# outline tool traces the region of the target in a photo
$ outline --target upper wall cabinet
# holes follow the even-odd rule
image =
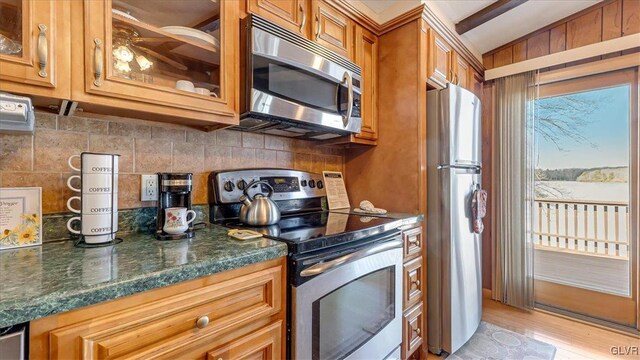
[[[460,56],[454,51],[451,52],[452,59],[451,63],[453,68],[452,69],[453,79],[452,77],[452,82],[466,89],[472,90],[471,85],[472,80],[473,72],[469,64]]]
[[[70,70],[70,30],[68,25],[69,13],[69,1],[47,0],[32,1],[26,0],[0,0],[0,90],[5,91],[57,98],[69,98],[70,88],[68,77]]]
[[[372,33],[360,26],[355,26],[355,63],[360,66],[362,73],[362,85],[361,110],[362,126],[361,133],[355,135],[356,139],[375,141],[378,135],[377,95],[378,51],[378,38]]]
[[[427,69],[427,73],[430,80],[437,85],[441,87],[445,87],[447,83],[451,81],[453,77],[452,51],[452,47],[433,30],[430,27],[427,31],[428,42]]]
[[[138,111],[188,117],[220,123],[237,123],[236,111],[237,51],[239,19],[237,1],[202,0],[182,1],[150,0],[84,1],[84,33],[74,31],[74,44],[84,43],[81,56],[74,51],[74,68],[84,68],[84,78],[75,78],[72,97],[78,101],[119,108],[130,108]]]
[[[352,59],[353,26],[349,18],[321,0],[312,0],[312,15],[313,21],[312,32],[312,39],[318,43],[339,54]]]
[[[308,2],[304,0],[247,0],[247,8],[248,12],[258,15],[287,29],[304,37],[308,37],[308,22],[309,16]]]

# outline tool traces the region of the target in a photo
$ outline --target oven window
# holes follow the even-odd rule
[[[338,83],[321,77],[298,68],[259,56],[253,55],[253,85],[256,89],[301,105],[318,109],[327,112],[334,113],[338,113]],[[346,104],[342,107],[346,108]]]
[[[313,360],[332,360],[343,359],[364,344],[373,337],[395,318],[395,266],[390,266],[366,275],[344,285],[314,302],[312,308],[313,336],[312,343],[313,349],[312,356]]]

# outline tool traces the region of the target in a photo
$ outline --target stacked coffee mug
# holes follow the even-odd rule
[[[70,189],[80,194],[72,197],[67,201],[67,206],[70,211],[81,215],[69,219],[67,227],[71,233],[81,235],[87,244],[96,244],[114,241],[118,228],[118,205],[117,201],[118,189],[118,166],[119,154],[108,154],[84,152],[80,155],[74,155],[69,158],[68,163],[71,169],[81,174],[69,176],[67,184]],[[72,223],[80,221],[80,231],[73,228]],[[73,165],[76,158],[80,158],[80,168]],[[74,202],[78,204],[78,208],[73,207]]]

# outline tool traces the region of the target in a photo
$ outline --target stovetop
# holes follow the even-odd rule
[[[313,212],[283,216],[279,223],[271,226],[256,227],[246,226],[236,219],[223,221],[222,225],[231,228],[246,228],[262,233],[266,237],[284,242],[289,245],[289,253],[298,254],[335,247],[386,232],[397,228],[395,219],[326,211]]]

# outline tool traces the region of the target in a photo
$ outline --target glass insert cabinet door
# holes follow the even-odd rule
[[[41,95],[61,98],[69,96],[69,82],[62,82],[58,85],[58,72],[62,69],[64,75],[68,73],[69,59],[69,37],[65,36],[64,25],[64,19],[68,18],[69,2],[50,0],[31,1],[27,0],[0,0],[0,59],[2,63],[0,67],[0,79],[10,82],[2,85],[2,90],[7,91],[26,92],[36,95]]]
[[[206,111],[224,109],[233,112],[232,92],[226,87],[235,77],[233,60],[235,48],[232,43],[237,34],[237,5],[233,2],[214,0],[189,0],[177,1],[155,0],[109,0],[105,1],[85,1],[85,27],[89,30],[85,39],[85,85],[89,93],[93,93]]]

